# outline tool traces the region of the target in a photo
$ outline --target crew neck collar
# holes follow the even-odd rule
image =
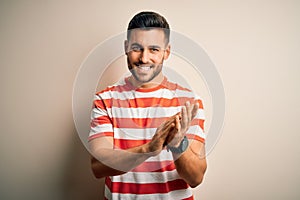
[[[164,88],[166,87],[167,79],[168,78],[164,76],[163,80],[162,81],[159,85],[153,87],[147,88],[137,87],[135,86],[129,81],[130,77],[126,77],[125,80],[126,85],[131,89],[136,91],[143,92],[150,92],[155,91],[159,89]]]

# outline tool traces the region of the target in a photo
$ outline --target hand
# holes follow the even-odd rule
[[[180,144],[186,132],[190,126],[191,122],[194,118],[196,115],[199,108],[199,104],[198,103],[192,104],[188,101],[184,104],[186,105],[182,107],[181,112],[175,115],[175,127],[170,132],[168,137],[167,138],[166,142],[168,145],[169,146],[174,147],[178,147]]]
[[[157,129],[155,134],[152,138],[152,140],[148,143],[147,144],[148,151],[146,152],[149,152],[154,156],[159,154],[165,145],[164,144],[169,134],[175,127],[175,119],[176,115],[174,115],[160,125]]]

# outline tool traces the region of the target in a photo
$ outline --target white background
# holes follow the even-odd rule
[[[289,199],[296,200],[300,198],[300,155],[299,139],[300,125],[297,119],[300,113],[299,55],[300,51],[300,2],[279,0],[251,1],[215,1],[159,1],[155,0],[149,1],[78,1],[49,1],[29,0],[25,1],[0,1],[0,90],[1,94],[0,113],[0,129],[1,133],[0,146],[0,199],[34,199],[53,200],[100,199],[103,181],[94,180],[90,170],[89,155],[78,138],[74,125],[72,115],[72,86],[81,63],[98,43],[125,30],[131,17],[141,10],[154,10],[165,16],[174,30],[185,34],[203,47],[215,64],[223,81],[226,97],[226,119],[222,136],[214,150],[208,157],[208,170],[203,184],[195,189],[196,199],[215,200]]]

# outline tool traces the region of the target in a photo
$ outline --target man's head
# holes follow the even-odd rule
[[[170,53],[169,38],[170,32],[169,25],[165,19],[165,18],[158,14],[153,12],[142,12],[135,15],[130,22],[128,26],[127,39],[125,42],[125,49],[127,57],[128,67],[132,74],[136,85],[147,86],[144,84],[152,82],[156,83],[160,83],[163,79],[162,70],[163,61],[167,59]]]
[[[158,28],[163,30],[165,35],[166,43],[167,45],[169,42],[170,32],[170,28],[168,23],[166,19],[164,17],[157,13],[149,11],[145,11],[137,14],[132,18],[128,25],[127,32],[127,39],[131,38],[130,37],[131,31],[135,29],[143,29],[147,30],[155,28]]]

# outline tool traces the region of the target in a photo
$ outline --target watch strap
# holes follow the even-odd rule
[[[178,154],[182,153],[188,148],[189,142],[186,136],[185,135],[179,146],[177,147],[172,147],[167,145],[167,149],[169,152],[169,149],[172,153],[176,153]]]

